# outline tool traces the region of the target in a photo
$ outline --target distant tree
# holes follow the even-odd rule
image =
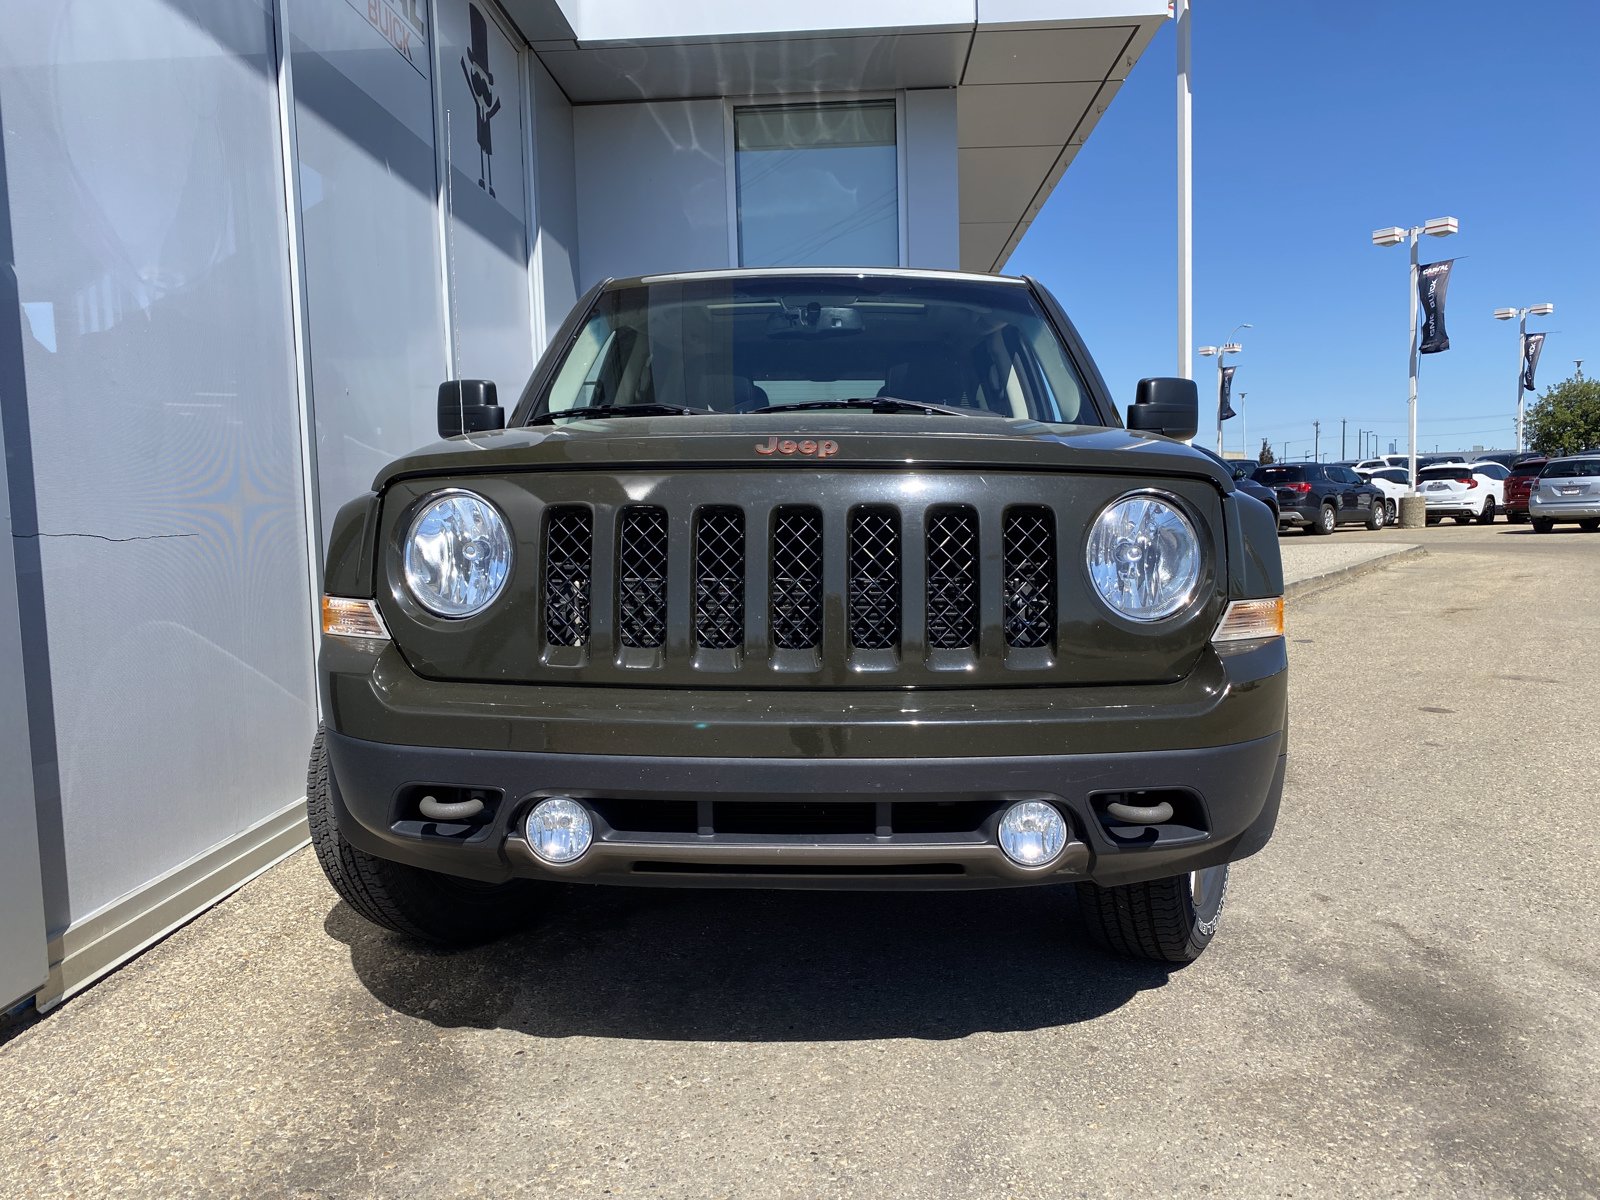
[[[1526,410],[1526,436],[1529,447],[1538,453],[1550,456],[1572,454],[1600,447],[1600,380],[1573,376],[1551,387]]]
[[[1261,447],[1258,455],[1259,462],[1263,464],[1269,464],[1276,461],[1275,457],[1271,448],[1270,443],[1267,439],[1263,439]]]

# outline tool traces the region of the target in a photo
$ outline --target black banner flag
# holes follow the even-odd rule
[[[1450,273],[1454,259],[1419,266],[1418,278],[1419,299],[1422,306],[1422,338],[1418,353],[1426,354],[1446,351],[1451,347],[1445,325],[1445,302]]]
[[[1221,369],[1221,389],[1219,407],[1219,422],[1237,416],[1231,405],[1231,387],[1236,367],[1228,366]]]
[[[1523,335],[1523,371],[1522,386],[1525,391],[1536,391],[1535,374],[1546,335],[1542,332]]]

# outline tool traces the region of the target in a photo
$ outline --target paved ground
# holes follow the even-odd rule
[[[616,891],[562,896],[544,927],[487,949],[456,955],[420,952],[368,927],[332,897],[304,852],[0,1048],[0,1105],[12,1123],[0,1146],[0,1196],[638,1196],[669,1197],[1552,1196],[1600,1195],[1600,934],[1595,822],[1600,536],[1500,526],[1322,538],[1420,543],[1429,551],[1292,604],[1294,743],[1283,821],[1273,845],[1237,870],[1219,941],[1199,964],[1175,974],[1100,957],[1073,934],[1071,897],[1032,892],[978,896],[834,896]]]
[[[1322,581],[1341,577],[1398,555],[1415,554],[1420,546],[1420,531],[1406,531],[1412,535],[1403,542],[1375,536],[1360,526],[1338,528],[1332,536],[1309,535],[1296,531],[1280,535],[1279,542],[1283,560],[1285,583],[1293,591],[1322,585]]]

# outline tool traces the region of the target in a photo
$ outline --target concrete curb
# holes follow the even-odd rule
[[[1423,546],[1407,546],[1391,554],[1387,554],[1347,566],[1334,569],[1290,583],[1285,588],[1285,599],[1300,598],[1342,585],[1372,572],[1401,562],[1410,561],[1425,556],[1427,552]]]

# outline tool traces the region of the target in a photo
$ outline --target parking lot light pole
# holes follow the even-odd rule
[[[1527,333],[1526,320],[1529,315],[1548,316],[1553,313],[1553,304],[1545,303],[1521,308],[1501,308],[1494,311],[1495,320],[1519,319],[1519,357],[1517,369],[1516,400],[1516,450],[1520,453],[1525,449],[1525,417],[1524,362]]]
[[[1442,238],[1459,232],[1459,221],[1453,217],[1431,218],[1422,225],[1408,228],[1390,227],[1373,231],[1371,236],[1372,244],[1379,246],[1399,245],[1409,240],[1410,248],[1409,296],[1410,312],[1410,364],[1408,398],[1409,410],[1409,496],[1416,496],[1417,380],[1419,363],[1418,310],[1419,306],[1418,283],[1419,264],[1417,248],[1421,234]]]
[[[1225,357],[1229,354],[1236,354],[1242,351],[1242,345],[1231,340],[1241,329],[1253,329],[1253,324],[1241,323],[1234,328],[1222,344],[1214,346],[1203,346],[1198,348],[1198,353],[1205,357],[1215,357],[1217,362],[1216,398],[1217,410],[1217,453],[1222,454],[1223,438],[1223,421],[1221,413],[1221,406],[1223,391],[1223,376]]]
[[[1241,391],[1238,396],[1239,402],[1238,412],[1241,423],[1241,437],[1242,457],[1249,458],[1249,446],[1247,432],[1245,406],[1246,392]]]

